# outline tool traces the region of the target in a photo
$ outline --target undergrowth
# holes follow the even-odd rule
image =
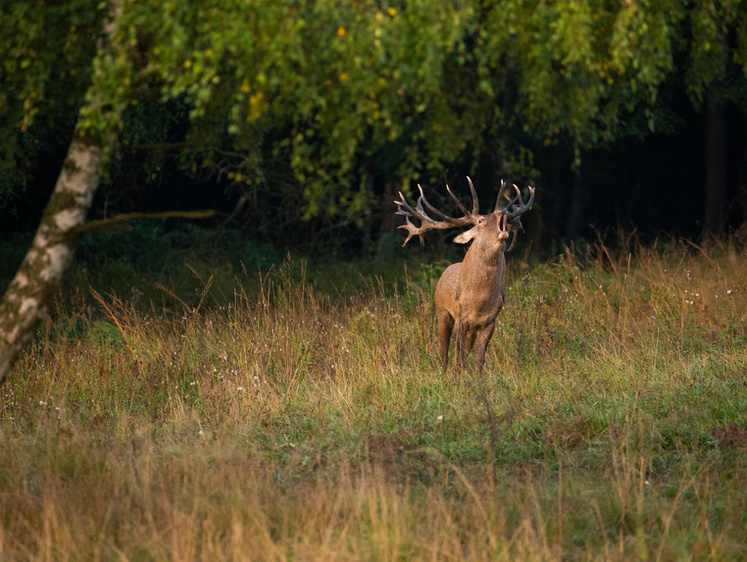
[[[193,268],[195,290],[185,296],[164,280],[146,299],[140,289],[123,296],[86,287],[61,294],[55,313],[0,391],[0,558],[5,559],[432,559],[735,559],[747,557],[747,262],[743,249],[725,243],[705,249],[674,242],[615,255],[601,244],[585,256],[567,255],[536,265],[510,263],[506,308],[501,314],[482,378],[472,370],[442,372],[438,364],[432,296],[440,265],[398,269],[400,280],[357,274],[352,266],[311,270],[292,258],[264,274],[234,270],[228,279]],[[342,272],[355,281],[322,282]]]

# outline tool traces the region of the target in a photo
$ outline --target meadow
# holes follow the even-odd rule
[[[743,239],[735,237],[701,247],[685,241],[576,248],[543,262],[510,255],[506,304],[488,351],[485,372],[440,370],[432,292],[444,264],[393,259],[379,271],[354,264],[316,265],[291,257],[263,272],[188,262],[179,281],[132,276],[130,289],[90,288],[94,273],[79,266],[59,292],[50,318],[0,391],[0,560],[655,560],[747,559],[747,255]]]

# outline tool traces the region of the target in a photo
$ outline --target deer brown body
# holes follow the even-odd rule
[[[441,276],[435,291],[435,303],[438,325],[441,359],[445,370],[448,363],[448,354],[451,337],[455,336],[457,352],[457,369],[463,368],[466,357],[477,341],[476,361],[479,372],[483,369],[487,345],[492,337],[497,317],[504,305],[506,263],[505,258],[506,244],[510,232],[520,228],[520,216],[530,208],[534,197],[534,188],[529,188],[530,198],[525,204],[519,190],[515,185],[516,196],[505,208],[498,205],[505,186],[502,182],[495,210],[487,215],[479,215],[479,204],[472,181],[467,177],[473,200],[473,210],[469,212],[451,192],[447,185],[447,190],[464,214],[461,218],[448,217],[430,205],[419,185],[420,197],[415,208],[410,207],[400,192],[401,201],[396,201],[398,213],[407,217],[406,224],[399,227],[409,230],[405,245],[413,235],[421,236],[428,230],[472,225],[471,229],[462,233],[455,238],[455,242],[464,244],[472,242],[462,262],[450,265]],[[437,221],[426,215],[423,205],[442,220]],[[418,228],[410,222],[410,216],[419,219],[422,225]]]

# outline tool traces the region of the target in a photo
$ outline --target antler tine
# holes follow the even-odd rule
[[[424,233],[423,226],[419,228],[414,225],[407,216],[405,224],[398,227],[399,228],[403,228],[407,230],[408,234],[402,246],[403,248],[411,238],[415,235],[419,236],[420,245],[423,246],[424,242],[422,235]]]
[[[499,208],[500,204],[501,197],[505,189],[506,183],[504,180],[501,180],[501,184],[498,195],[497,196],[495,208],[497,209]]]
[[[471,214],[470,213],[453,193],[450,189],[450,188],[447,183],[446,187],[447,191],[456,204],[459,208],[466,216]]]
[[[401,215],[406,217],[406,223],[398,227],[407,230],[408,234],[403,246],[415,235],[419,236],[421,244],[423,244],[423,234],[431,229],[446,229],[454,227],[465,226],[473,223],[474,217],[457,201],[460,208],[465,212],[465,217],[457,218],[450,217],[441,212],[430,204],[424,194],[422,187],[418,183],[418,187],[420,195],[414,208],[408,204],[402,192],[399,192],[400,200],[394,201],[398,208],[395,214]],[[442,220],[435,220],[426,213],[424,206]],[[414,225],[409,218],[417,218],[421,223],[419,227]]]
[[[439,217],[444,220],[448,222],[452,222],[458,219],[453,218],[446,215],[440,211],[430,204],[425,196],[420,184],[418,184],[418,188],[420,193],[420,197],[417,205],[420,211],[425,214],[421,204],[423,204],[432,212]],[[447,186],[447,192],[449,189],[447,184]]]
[[[479,215],[479,203],[476,191],[472,181],[470,177],[466,176],[470,189],[471,194],[473,201],[473,206],[472,215]]]
[[[511,207],[515,206],[518,201],[519,201],[519,197],[516,196],[509,200],[509,201],[504,208],[505,209],[507,213],[508,211]]]
[[[416,205],[420,210],[413,209],[407,202],[402,192],[399,191],[400,201],[393,201],[399,207],[395,214],[405,216],[406,220],[405,224],[398,227],[408,230],[408,235],[403,244],[404,247],[414,235],[419,235],[421,247],[424,243],[422,236],[426,229],[424,225],[435,222],[423,212],[420,204]],[[416,227],[410,220],[411,215],[421,220],[421,227]]]
[[[395,214],[405,216],[405,224],[398,227],[407,230],[408,234],[402,246],[404,247],[415,234],[419,237],[421,246],[425,244],[421,235],[427,230],[426,225],[435,222],[422,211],[422,206],[420,206],[420,212],[413,208],[407,203],[403,194],[399,192],[401,201],[393,201],[399,207]],[[421,220],[421,225],[418,229],[410,220],[411,215]]]
[[[532,187],[528,187],[530,194],[529,199],[525,204],[520,189],[515,184],[513,186],[517,195],[506,208],[507,219],[514,223],[518,221],[518,217],[530,209],[534,199],[536,189]],[[518,199],[518,205],[514,202]]]
[[[521,206],[523,206],[523,199],[521,191],[516,184],[513,184],[514,189],[516,192],[516,199],[517,197],[519,201]]]
[[[405,216],[405,217],[414,216],[420,218],[417,211],[410,206],[407,202],[401,191],[399,194],[401,201],[393,201],[398,206],[398,210],[394,214]],[[430,220],[428,216],[423,214],[423,220]]]

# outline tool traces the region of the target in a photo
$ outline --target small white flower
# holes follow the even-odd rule
[[[203,435],[203,430],[201,430],[197,433],[200,435]]]
[[[190,386],[195,386],[197,384],[196,381],[192,381],[191,383],[190,381]]]
[[[42,400],[40,400],[39,403],[40,406],[44,406],[48,403]]]
[[[237,388],[237,392],[241,392],[245,391],[244,387],[240,386]]]
[[[437,415],[437,420],[443,420],[444,415],[443,417],[443,415],[439,415],[438,417]]]
[[[732,290],[730,289],[728,290],[727,291],[727,295],[728,295],[732,294]]]

